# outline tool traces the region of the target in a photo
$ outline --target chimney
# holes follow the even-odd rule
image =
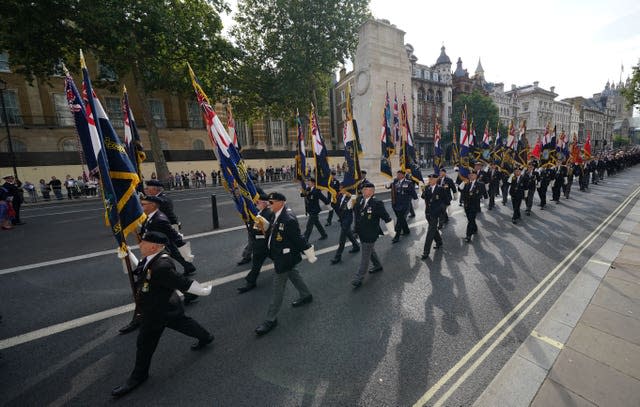
[[[555,86],[551,86],[550,88],[550,92],[552,93],[556,93],[553,91],[555,90]]]
[[[533,84],[534,87],[538,87],[539,83],[539,81],[534,81]]]

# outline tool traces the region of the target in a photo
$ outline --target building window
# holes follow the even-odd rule
[[[157,128],[166,128],[166,119],[165,115],[164,106],[162,100],[156,99],[149,99],[148,102],[151,113],[154,123]]]
[[[346,108],[342,108],[341,113],[342,122],[343,121],[345,121],[347,117],[346,118],[347,111],[346,113]]]
[[[118,97],[105,97],[105,107],[107,115],[114,128],[124,128],[123,118],[120,100]]]
[[[452,100],[452,93],[450,90],[448,93],[448,101],[451,102]]]
[[[78,143],[76,139],[72,138],[65,138],[60,142],[59,147],[59,151],[77,151],[77,149]]]
[[[1,53],[0,54],[0,72],[11,72],[9,62],[9,55],[7,52],[3,52]]]
[[[345,92],[345,90],[341,90],[340,93],[340,102],[342,103],[344,102],[346,97]]]
[[[0,123],[4,125],[5,119],[5,112],[6,114],[7,120],[10,125],[20,125],[23,123],[18,103],[17,95],[15,91],[6,90],[3,91],[3,95],[6,111],[4,112],[0,112]]]
[[[419,88],[417,92],[417,98],[419,102],[423,101],[424,99],[424,90],[423,88]]]
[[[524,104],[522,105],[523,111],[528,111],[529,107],[529,103],[528,102],[524,102],[526,103],[522,103]]]
[[[66,95],[61,93],[53,93],[53,99],[57,122],[58,126],[63,127],[74,126],[75,123],[74,118],[69,106]]]
[[[432,89],[429,89],[427,92],[427,101],[433,101],[434,99],[434,93]]]
[[[193,150],[204,150],[205,148],[205,146],[203,140],[199,139],[197,139],[193,141]]]
[[[284,132],[285,132],[283,120],[279,119],[271,119],[267,121],[267,134],[269,137],[270,142],[272,146],[284,146]]]
[[[439,89],[436,93],[436,102],[441,103],[442,101],[442,93]]]
[[[12,142],[13,152],[27,152],[27,148],[25,143],[22,141],[13,137],[12,138]],[[8,139],[5,138],[0,146],[0,151],[5,152],[9,152],[9,146]]]
[[[116,82],[118,78],[113,68],[105,64],[99,63],[98,64],[98,76],[99,80],[112,82]]]
[[[435,81],[439,81],[439,77],[437,72],[434,72],[433,75],[433,80]]]
[[[193,100],[187,103],[187,116],[188,124],[189,128],[204,128],[204,123],[200,107],[197,101]]]
[[[239,143],[241,148],[245,148],[251,144],[249,126],[245,121],[239,120],[235,120],[236,127],[236,131]]]

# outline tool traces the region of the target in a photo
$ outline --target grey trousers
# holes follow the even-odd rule
[[[362,281],[368,269],[370,260],[373,263],[374,267],[380,267],[381,264],[377,255],[374,248],[375,242],[370,243],[366,242],[361,242],[361,260],[360,265],[353,279],[357,281]]]
[[[277,315],[281,307],[287,282],[289,279],[298,291],[301,299],[312,294],[311,293],[297,270],[294,268],[287,272],[274,274],[273,281],[273,289],[271,301],[267,314],[267,320],[272,321],[276,320]]]

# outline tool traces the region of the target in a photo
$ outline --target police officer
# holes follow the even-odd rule
[[[349,253],[355,253],[360,251],[360,247],[351,229],[353,221],[353,212],[349,205],[352,195],[349,191],[345,190],[340,192],[337,198],[337,203],[335,210],[339,220],[341,229],[339,239],[339,244],[334,257],[330,260],[331,264],[337,264],[341,262],[341,256],[345,246],[346,240],[348,238],[352,244],[352,248],[349,251]]]
[[[374,185],[367,181],[362,184],[362,197],[358,198],[353,209],[355,218],[355,229],[361,241],[361,261],[358,269],[351,284],[356,288],[361,287],[365,272],[374,273],[382,271],[383,267],[375,251],[375,243],[379,235],[383,234],[379,224],[381,219],[385,222],[388,233],[390,234],[394,232],[394,228],[393,221],[385,209],[383,202],[374,197],[375,189]],[[369,261],[373,262],[374,267],[368,271]]]
[[[401,233],[407,235],[411,232],[407,223],[407,215],[413,199],[418,199],[413,183],[407,180],[403,171],[398,169],[396,178],[387,188],[391,189],[392,208],[396,214],[395,235],[391,243],[396,243],[399,241]]]
[[[513,209],[513,213],[512,220],[513,224],[517,224],[517,222],[521,217],[520,211],[520,207],[526,191],[528,187],[528,181],[527,176],[523,175],[520,167],[516,167],[513,174],[510,177],[508,182],[509,186],[509,193],[511,197],[512,201]]]
[[[307,188],[300,194],[305,200],[305,210],[308,215],[308,218],[304,234],[304,238],[308,240],[315,226],[321,236],[319,240],[327,239],[327,234],[319,220],[320,206],[319,202],[321,201],[328,205],[330,201],[320,190],[316,188],[316,183],[315,178],[312,177],[307,180]]]
[[[428,222],[428,228],[422,255],[423,260],[427,259],[429,255],[432,243],[435,239],[436,244],[433,249],[437,250],[442,247],[443,242],[439,232],[438,224],[443,212],[446,212],[446,207],[450,201],[450,191],[443,186],[439,185],[439,174],[430,174],[428,180],[428,184],[423,190],[421,197],[425,202],[425,216]]]
[[[130,392],[147,380],[152,357],[165,327],[169,328],[199,340],[191,346],[191,350],[199,350],[205,347],[214,340],[214,336],[205,329],[197,322],[184,314],[184,308],[175,290],[187,292],[196,295],[209,295],[211,291],[211,286],[204,286],[176,272],[173,262],[164,249],[168,242],[167,237],[159,232],[149,231],[143,235],[140,244],[140,250],[143,257],[135,269],[136,287],[140,304],[142,318],[140,331],[137,340],[137,348],[135,366],[130,376],[124,384],[113,389],[112,397],[120,397]]]
[[[245,286],[240,287],[236,290],[241,294],[256,288],[257,279],[261,268],[268,255],[267,240],[268,236],[267,232],[272,221],[273,214],[269,207],[268,197],[264,192],[258,195],[258,199],[256,205],[259,211],[255,220],[250,221],[248,231],[252,236],[252,267],[245,278],[246,282]]]
[[[265,321],[255,329],[255,333],[259,336],[266,334],[277,326],[277,315],[282,304],[286,283],[290,280],[299,293],[299,298],[291,303],[293,307],[298,307],[312,302],[313,297],[295,266],[301,262],[301,253],[305,254],[310,263],[317,261],[313,246],[309,245],[306,240],[301,234],[297,219],[293,212],[286,205],[286,198],[282,193],[272,192],[268,196],[271,209],[274,213],[273,222],[269,230],[269,237],[268,241],[269,255],[273,261],[275,270],[275,275],[273,279],[273,289],[271,301]]]
[[[480,210],[481,198],[488,198],[486,190],[485,184],[478,180],[478,174],[475,170],[470,173],[468,179],[464,180],[464,184],[461,189],[463,204],[466,216],[468,221],[465,240],[467,243],[471,243],[471,237],[478,232],[476,221],[476,217]]]

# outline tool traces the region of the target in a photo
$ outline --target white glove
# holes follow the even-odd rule
[[[262,225],[262,229],[263,231],[267,231],[270,225],[270,224],[265,218],[260,215],[257,215],[256,217],[256,221],[254,224],[254,229],[259,229],[258,225]]]
[[[199,296],[209,296],[212,290],[212,286],[211,285],[205,286],[202,285],[196,281],[193,281],[189,288],[186,292],[192,294]]]
[[[510,184],[512,183],[514,176],[514,174],[511,174],[510,177],[509,177],[507,182]]]
[[[387,231],[389,235],[393,235],[395,234],[394,225],[394,221],[392,220],[388,221],[390,222],[385,223]]]
[[[303,252],[307,258],[307,260],[311,263],[315,263],[317,260],[317,258],[315,254],[314,246],[312,244],[312,246],[305,250]]]
[[[194,256],[191,252],[191,247],[190,242],[186,242],[184,245],[178,248],[179,253],[180,253],[185,260],[185,261],[189,262],[193,262]]]
[[[131,252],[131,250],[127,248],[127,253],[125,253],[120,250],[119,249],[117,253],[118,257],[122,260],[123,274],[128,274],[128,270],[125,259],[127,254],[128,254],[132,269],[136,268],[139,262],[135,255]]]
[[[351,210],[355,204],[356,200],[356,197],[351,197],[353,198],[349,200],[347,204],[347,209]]]
[[[179,233],[180,231],[180,225],[178,224],[173,224],[171,225],[174,230]]]

